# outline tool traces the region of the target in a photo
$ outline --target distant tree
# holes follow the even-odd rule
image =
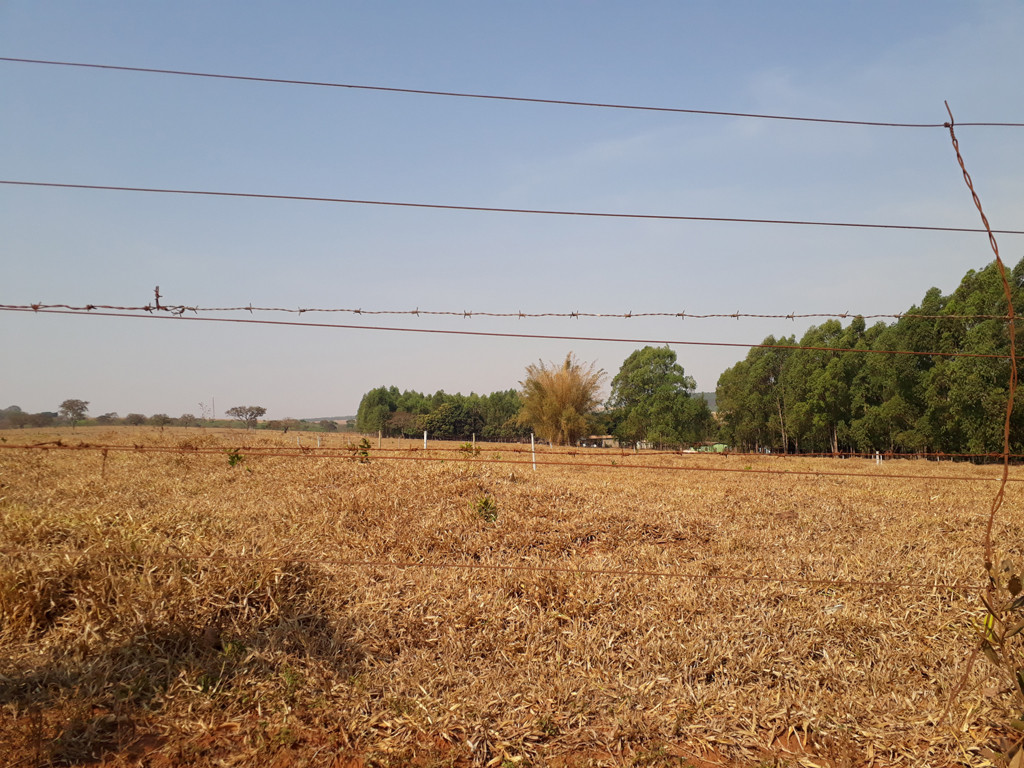
[[[323,431],[328,432],[334,432],[338,430],[338,424],[334,421],[325,419],[320,421],[319,425]]]
[[[256,429],[259,418],[266,414],[267,409],[259,406],[235,406],[225,410],[227,415],[245,424],[247,429]]]
[[[83,420],[88,410],[89,402],[77,399],[67,399],[60,406],[58,412],[60,416],[69,420],[74,428],[77,422]]]
[[[614,432],[620,441],[634,443],[645,441],[656,445],[690,443],[701,440],[712,418],[705,400],[691,397],[696,383],[677,362],[676,352],[667,347],[654,347],[648,346],[632,353],[624,362],[620,370],[612,380],[609,408],[620,413]]]
[[[180,416],[177,421],[179,425],[185,427],[189,427],[196,426],[198,422],[196,416],[190,413],[185,413]]]
[[[43,427],[47,427],[52,426],[57,419],[57,415],[51,411],[43,411],[37,414],[27,414],[29,420],[18,426]]]
[[[13,405],[0,412],[0,426],[11,428],[22,428],[31,422],[31,414],[25,413],[19,406]]]
[[[99,425],[111,425],[119,418],[117,412],[109,412],[96,417],[95,421]]]
[[[589,416],[598,404],[598,393],[606,372],[595,368],[594,364],[584,365],[576,361],[570,352],[561,366],[548,367],[542,361],[528,366],[526,379],[520,382],[521,390],[522,409],[518,417],[521,424],[532,426],[539,436],[557,445],[574,444],[589,431]]]
[[[398,408],[398,401],[400,394],[396,386],[386,387],[382,386],[371,390],[364,395],[360,402],[357,413],[356,427],[359,432],[373,433],[386,428],[387,423],[391,416]]]
[[[439,439],[451,439],[464,434],[463,424],[465,420],[464,408],[458,402],[446,402],[441,404],[430,413],[423,417],[422,426],[430,436]]]
[[[406,437],[411,437],[423,431],[423,415],[411,413],[405,410],[399,410],[392,413],[385,425],[388,432],[394,432]]]
[[[137,413],[129,413],[125,418],[126,423],[133,426],[138,426],[143,424],[147,421],[145,415]]]
[[[42,412],[29,415],[29,425],[33,427],[47,427],[53,425],[58,417],[58,414],[54,412]]]
[[[161,430],[173,421],[167,414],[160,413],[152,416],[149,420],[149,424],[159,427]]]

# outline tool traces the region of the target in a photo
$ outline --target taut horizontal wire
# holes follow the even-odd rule
[[[297,201],[456,211],[621,219],[786,225],[945,232],[988,233],[987,229],[981,228],[800,220],[628,213],[479,206],[312,196],[167,188],[44,182],[17,180],[0,180],[0,184],[34,187],[131,192],[236,198]],[[995,234],[1024,235],[1024,230],[1000,230],[991,230]]]
[[[164,312],[170,314],[228,312],[270,312],[299,314],[312,313],[345,313],[357,315],[418,316],[442,316],[467,318],[481,317],[526,319],[539,318],[601,318],[624,319],[656,317],[687,319],[805,319],[826,318],[843,319],[860,318],[866,320],[878,319],[981,320],[1007,320],[1009,315],[975,314],[947,314],[891,313],[863,314],[849,311],[837,312],[771,314],[734,312],[730,313],[650,312],[604,313],[579,311],[563,312],[498,312],[462,310],[373,310],[358,308],[293,308],[252,306],[212,307],[178,304],[149,304],[138,306],[126,306],[92,303],[81,305],[32,303],[28,304],[0,304],[0,309],[27,310],[63,309],[77,311],[111,310],[122,312]]]
[[[197,322],[231,323],[319,328],[384,331],[407,333],[421,333],[498,338],[515,338],[641,344],[743,348],[765,348],[844,353],[878,354],[957,358],[1009,359],[1008,355],[980,353],[866,349],[774,344],[606,337],[595,337],[567,335],[511,333],[477,331],[319,323],[278,320],[262,320],[247,318],[199,317],[175,314],[164,315],[66,310],[37,310],[21,308],[7,308],[0,305],[0,311],[29,312],[36,314],[62,314],[86,317],[110,317]]]
[[[472,458],[458,459],[465,463],[531,466],[562,466],[578,468],[584,467],[619,470],[645,470],[685,472],[732,473],[747,475],[771,475],[789,477],[843,477],[968,482],[1002,482],[1002,476],[984,477],[970,477],[959,475],[928,475],[912,473],[846,472],[827,470],[783,470],[724,467],[655,465],[634,463],[628,464],[580,461],[531,460]],[[228,448],[184,448],[169,446],[66,444],[60,441],[34,444],[0,444],[0,450],[79,451],[223,456],[228,452]],[[372,461],[449,462],[452,458],[413,455],[383,456],[374,452],[378,450],[371,448],[367,457],[361,457],[346,448],[286,450],[253,448],[238,448],[253,457],[360,460],[368,458]],[[1007,482],[1024,483],[1024,478],[1009,478]]]
[[[624,110],[730,117],[859,126],[911,128],[944,128],[946,123],[916,123],[852,120],[683,108],[526,97],[449,91],[405,88],[334,82],[237,75],[181,70],[24,58],[0,57],[0,61],[105,70],[265,83],[309,86],[474,99]],[[994,122],[957,122],[958,126],[1024,127],[1024,123]]]
[[[303,563],[315,565],[355,568],[423,569],[438,570],[469,570],[503,572],[561,573],[580,576],[617,576],[719,581],[771,583],[818,587],[844,587],[878,589],[901,588],[963,592],[973,592],[981,589],[981,585],[960,583],[898,582],[894,581],[817,579],[793,576],[772,576],[664,571],[622,568],[583,568],[507,563],[400,561],[268,555],[194,554],[128,551],[107,547],[98,553],[133,558],[147,558],[178,561],[188,560],[192,561],[274,563]],[[62,550],[15,549],[0,549],[0,554],[10,557],[30,555],[70,557],[97,554],[97,549]]]
[[[542,444],[531,447],[529,443],[510,441],[479,441],[471,447],[431,445],[425,449],[415,443],[422,443],[421,435],[383,438],[390,441],[412,442],[412,446],[370,446],[374,456],[392,453],[451,453],[464,457],[474,450],[477,455],[484,452],[547,456],[614,457],[633,459],[660,456],[696,459],[723,457],[777,460],[824,459],[856,459],[870,461],[880,458],[886,461],[932,459],[953,461],[971,459],[1003,459],[1003,452],[976,453],[851,451],[793,453],[773,452],[769,453],[732,450],[719,452],[672,449],[643,449],[635,452],[632,448],[558,447]],[[254,455],[264,453],[276,456],[303,456],[314,450],[321,459],[339,455],[349,459],[358,446],[350,442],[343,446],[315,446],[305,445],[273,447],[243,444],[220,448],[205,447],[201,452],[216,454],[232,450]],[[72,444],[57,440],[35,443],[0,445],[0,448],[58,448],[74,450],[145,450],[147,446],[81,442]],[[378,435],[359,433],[331,433],[297,430],[292,433],[298,438],[335,438],[363,437],[376,439]],[[196,453],[199,449],[152,446],[153,450],[168,452]],[[212,427],[222,433],[244,431],[234,427]],[[1024,454],[1010,453],[1010,459],[1023,459]]]

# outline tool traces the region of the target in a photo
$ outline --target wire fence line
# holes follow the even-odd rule
[[[961,475],[925,475],[913,473],[847,472],[828,470],[781,471],[757,468],[686,466],[540,459],[535,465],[635,470],[690,471],[814,478],[829,477],[881,478],[889,480],[999,482],[988,518],[985,540],[986,567],[992,564],[991,532],[997,512],[1001,509],[1008,484],[1024,481],[1009,476],[1009,428],[1016,385],[1015,319],[1010,291],[994,234],[1024,234],[1018,230],[992,230],[961,156],[950,114],[949,130],[960,166],[984,225],[983,229],[950,227],[674,216],[496,208],[228,192],[68,184],[0,180],[0,184],[42,187],[123,191],[402,206],[439,209],[583,216],[784,224],[987,233],[999,265],[1008,303],[1007,316],[983,316],[1007,321],[1010,343],[1009,355],[797,346],[501,333],[258,320],[250,318],[214,318],[186,316],[189,306],[160,307],[158,289],[156,305],[117,311],[95,311],[98,305],[49,307],[40,304],[0,306],[1,310],[59,314],[261,324],[476,336],[755,348],[760,347],[848,353],[853,352],[1010,360],[1012,371],[1005,425],[1002,474],[998,477],[965,477]],[[600,576],[627,576],[789,584],[825,588],[849,587],[879,589],[908,588],[929,591],[978,591],[992,587],[980,584],[817,579],[791,575],[779,576],[680,572],[636,569],[589,569],[519,563],[497,564],[483,563],[400,561],[244,554],[195,554],[125,552],[107,548],[66,550],[3,549],[4,556],[47,555],[67,556],[101,553],[179,560],[204,559],[213,562],[304,562],[355,568],[397,568],[464,569],[482,571],[525,571]],[[223,455],[225,449],[127,445],[66,445],[59,443],[51,444],[0,446],[11,449],[101,451],[105,459],[109,452]],[[367,458],[321,450],[260,450],[247,448],[252,455],[294,458]],[[374,461],[438,462],[446,459],[423,455],[377,455],[372,456]],[[531,460],[482,458],[466,456],[459,460],[470,463],[530,466]],[[251,307],[212,308],[208,311],[256,311]],[[525,313],[502,313],[508,317],[525,317]],[[364,315],[363,310],[332,310]],[[579,317],[581,313],[559,313],[567,317]],[[428,314],[417,309],[402,314]],[[299,313],[329,310],[291,310]],[[260,311],[286,311],[264,307]],[[484,313],[459,313],[464,317]],[[739,318],[739,312],[724,316]],[[617,317],[642,316],[629,313]],[[687,313],[670,313],[685,318]]]
[[[382,445],[368,447],[374,454],[405,453],[457,454],[462,457],[483,452],[564,456],[614,456],[626,459],[658,456],[692,458],[755,458],[781,460],[822,459],[901,460],[970,461],[980,459],[1003,459],[1003,452],[954,453],[917,451],[909,452],[877,451],[836,451],[788,453],[764,451],[712,450],[670,448],[628,448],[621,446],[590,446],[562,447],[540,444],[529,448],[529,441],[510,439],[472,438],[433,438],[435,442],[427,448],[421,447],[422,435],[384,436],[364,432],[334,433],[299,430],[295,436],[317,437],[318,444],[274,447],[240,444],[215,449],[207,447],[202,451],[215,453],[226,450],[246,451],[256,455],[268,450],[275,455],[306,456],[312,451],[345,457],[361,448],[350,440],[343,446],[320,445],[320,440],[329,437],[352,437],[414,443],[408,446]],[[145,450],[146,444],[65,443],[61,439],[25,444],[0,445],[0,449],[7,448],[37,449],[58,448],[78,450]],[[164,450],[196,453],[199,448],[168,446]],[[240,427],[220,427],[221,432],[246,432]],[[1011,459],[1024,459],[1024,453],[1011,453]],[[437,442],[456,443],[463,441],[460,445],[438,445]],[[202,429],[208,428],[200,425],[192,425]]]
[[[0,185],[44,188],[107,191],[228,198],[276,200],[471,212],[521,214],[567,217],[747,224],[829,227],[884,230],[902,230],[953,233],[988,233],[985,228],[811,220],[661,214],[502,207],[336,197],[152,187],[145,187],[2,179]],[[1024,230],[999,230],[991,232],[1010,235],[1024,235]]]
[[[0,57],[3,62],[125,72],[260,83],[304,86],[471,99],[622,110],[729,117],[853,126],[911,128],[944,128],[946,123],[923,123],[891,122],[738,112],[659,106],[639,105],[463,92],[406,88],[350,83],[242,75],[184,70],[13,57]],[[961,126],[1008,127],[1024,127],[1024,123],[1002,122],[964,122]]]
[[[256,306],[252,305],[211,307],[195,305],[161,303],[158,286],[156,303],[141,305],[117,305],[97,303],[74,305],[63,303],[0,304],[0,309],[41,311],[59,309],[81,312],[104,310],[123,312],[160,312],[172,315],[231,312],[304,314],[309,313],[340,313],[375,316],[440,316],[470,319],[478,317],[524,319],[549,318],[583,319],[587,318],[628,319],[651,318],[705,319],[784,319],[794,321],[798,319],[874,319],[977,320],[1008,320],[1007,314],[959,314],[887,313],[865,314],[847,311],[837,312],[766,314],[740,312],[722,313],[661,312],[657,311],[613,313],[579,311],[561,312],[504,312],[469,310],[425,310],[417,308],[412,310],[345,308],[293,308]]]
[[[467,464],[496,464],[528,467],[550,466],[580,468],[596,468],[619,471],[649,470],[654,471],[716,473],[750,475],[767,475],[798,478],[839,477],[920,480],[929,481],[1024,483],[1024,479],[999,476],[983,477],[948,474],[931,474],[900,472],[865,472],[818,469],[763,469],[751,467],[736,467],[597,462],[591,461],[565,461],[546,459],[483,458],[464,454],[456,459]],[[449,456],[405,455],[381,455],[382,449],[369,448],[361,455],[358,446],[337,449],[313,448],[282,449],[239,446],[228,448],[141,445],[65,444],[60,441],[32,444],[1,444],[0,450],[73,451],[89,451],[107,453],[202,455],[222,457],[234,451],[245,456],[312,459],[341,459],[366,463],[376,461],[442,463],[454,460]],[[635,455],[639,460],[644,454]],[[434,449],[423,449],[428,453]]]
[[[206,317],[175,314],[104,312],[85,310],[46,309],[0,306],[0,311],[72,315],[86,317],[110,317],[198,322],[231,323],[318,328],[484,337],[621,343],[669,346],[721,347],[746,349],[761,348],[825,352],[915,356],[921,357],[969,358],[1009,360],[1012,356],[990,353],[899,350],[818,346],[804,346],[797,344],[777,344],[701,341],[669,339],[606,337],[554,334],[537,334],[464,330],[323,323],[247,318]]]

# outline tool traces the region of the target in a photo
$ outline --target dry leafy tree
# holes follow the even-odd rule
[[[258,419],[266,414],[267,410],[264,406],[237,406],[227,409],[225,413],[235,419],[244,423],[247,429],[256,429],[258,424]]]
[[[77,399],[68,399],[63,401],[59,408],[59,414],[71,422],[73,429],[78,421],[84,420],[86,414],[88,410],[89,401]]]
[[[599,403],[598,392],[605,375],[603,370],[595,368],[594,364],[585,365],[575,360],[570,352],[561,366],[552,365],[548,367],[543,361],[528,366],[526,379],[520,382],[522,406],[518,419],[520,423],[531,426],[537,435],[557,445],[573,444],[588,433],[589,417]]]

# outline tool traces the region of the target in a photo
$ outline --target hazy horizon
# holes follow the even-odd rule
[[[521,209],[966,227],[981,226],[945,129],[846,125],[543,104],[125,72],[0,61],[5,117],[0,127],[3,180],[181,189]],[[982,234],[526,214],[0,185],[4,264],[0,303],[144,306],[159,287],[165,305],[516,313],[899,313],[919,301],[931,285],[951,293],[968,269],[981,269],[994,258]],[[0,4],[0,52],[3,56],[427,90],[841,119],[942,124],[947,99],[958,122],[1024,122],[1019,80],[1024,68],[1024,6],[1016,2],[800,3],[522,3],[508,6],[449,1],[427,5],[226,3],[14,2]],[[747,354],[742,347],[699,347],[677,342],[759,343],[768,334],[801,336],[816,319],[512,318],[413,315],[217,313],[215,317],[344,325],[334,328],[1,312],[0,405],[52,411],[67,397],[88,400],[91,413],[198,413],[199,402],[263,405],[271,418],[356,411],[361,394],[375,387],[482,394],[517,387],[530,363],[562,360],[568,352],[613,374],[642,340],[670,344],[699,391],[714,391],[719,374]],[[1024,128],[958,126],[960,147],[993,228],[1024,230]],[[998,238],[1007,264],[1024,256],[1021,236]],[[517,337],[513,334],[593,337],[599,342]],[[507,334],[498,338],[458,335],[459,330]]]

